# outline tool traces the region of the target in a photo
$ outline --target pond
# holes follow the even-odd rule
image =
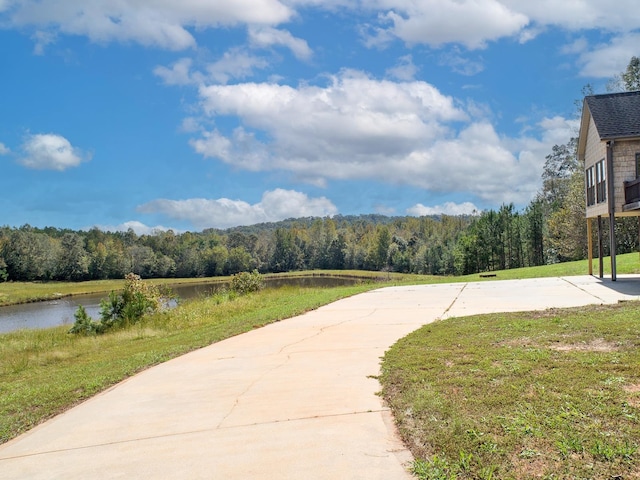
[[[79,305],[84,306],[88,314],[96,320],[99,316],[99,302],[108,295],[103,293],[100,294],[80,295],[47,301],[0,307],[0,333],[5,333],[21,329],[35,329],[48,328],[63,325],[72,325],[74,321],[74,315]],[[361,279],[349,277],[325,276],[306,276],[302,277],[286,277],[265,279],[265,288],[277,288],[285,286],[295,286],[325,288],[350,285],[360,282]],[[182,300],[188,300],[210,295],[217,290],[228,287],[228,282],[217,282],[171,285],[171,290]]]

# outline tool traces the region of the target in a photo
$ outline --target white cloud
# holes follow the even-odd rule
[[[276,25],[288,21],[294,12],[279,0],[172,0],[150,1],[130,0],[108,1],[61,0],[24,0],[11,4],[6,13],[8,22],[18,28],[33,27],[42,32],[82,35],[97,43],[120,42],[132,42],[174,50],[194,47],[197,43],[188,28],[202,29],[241,24],[262,25]]]
[[[105,232],[125,232],[131,229],[138,235],[153,235],[159,232],[172,230],[177,233],[180,231],[162,226],[153,226],[155,227],[148,226],[141,222],[137,221],[129,221],[118,225],[95,225],[94,227]],[[85,229],[89,231],[89,228]]]
[[[584,37],[579,37],[570,43],[560,48],[560,53],[568,55],[583,54],[588,48],[588,40]]]
[[[419,216],[440,215],[442,214],[455,216],[458,215],[471,215],[476,214],[480,211],[472,202],[464,202],[459,204],[452,202],[447,202],[442,205],[438,205],[431,207],[419,203],[407,209],[407,215]]]
[[[10,149],[7,147],[1,142],[0,143],[0,155],[6,155],[10,153]]]
[[[233,79],[242,79],[253,76],[255,70],[267,68],[269,64],[266,59],[254,55],[242,48],[235,47],[229,50],[217,61],[201,66],[201,71],[195,69],[193,59],[184,57],[178,60],[169,66],[156,66],[153,71],[155,75],[161,78],[166,85],[201,85],[207,81],[224,84]]]
[[[52,32],[40,31],[36,31],[31,38],[35,43],[33,53],[36,55],[43,55],[46,47],[50,44],[55,42],[56,38],[56,34]]]
[[[398,80],[405,81],[409,81],[414,80],[418,70],[416,66],[413,62],[412,55],[406,55],[401,57],[396,65],[386,71],[387,75]]]
[[[580,56],[578,62],[581,67],[580,75],[587,77],[609,78],[625,70],[631,57],[638,54],[640,42],[640,33],[632,33],[613,37],[609,43],[597,45],[590,50],[584,51]]]
[[[153,71],[154,74],[162,79],[166,85],[188,85],[198,83],[198,77],[193,75],[191,71],[193,60],[190,58],[182,58],[174,62],[170,67],[160,66],[156,66]]]
[[[321,186],[334,179],[353,180],[371,179],[395,185],[410,185],[436,192],[467,192],[487,202],[524,204],[530,200],[539,188],[541,170],[545,158],[555,143],[565,143],[574,133],[575,125],[560,117],[544,119],[526,135],[510,138],[498,135],[489,120],[491,114],[471,103],[465,112],[455,99],[441,94],[436,88],[422,81],[400,82],[373,79],[359,72],[345,71],[332,77],[326,86],[301,85],[297,88],[283,85],[248,83],[224,86],[216,85],[199,88],[203,113],[214,120],[219,115],[236,117],[241,125],[230,132],[206,131],[191,141],[192,147],[203,156],[217,159],[245,170],[258,171],[277,170],[289,172],[296,178]]]
[[[464,57],[458,48],[453,48],[452,50],[442,54],[439,60],[441,65],[449,66],[454,72],[467,76],[472,76],[477,74],[484,70],[484,66],[482,61],[475,61]]]
[[[252,76],[255,69],[264,69],[270,65],[264,58],[258,57],[240,48],[233,48],[225,53],[218,61],[207,65],[206,69],[209,78],[218,83],[226,83],[232,79],[243,79]]]
[[[306,60],[310,59],[313,53],[305,40],[295,37],[289,32],[285,30],[276,29],[272,27],[265,26],[257,27],[253,26],[249,28],[249,38],[252,45],[260,47],[269,47],[275,45],[280,45],[289,48],[298,59]]]
[[[46,170],[52,170],[63,171],[69,168],[78,166],[84,161],[90,159],[90,156],[82,152],[77,148],[73,147],[69,141],[64,137],[56,134],[35,134],[28,136],[22,146],[23,154],[22,158],[20,158],[19,163],[28,168]]]
[[[386,12],[380,16],[383,21],[392,24],[387,30],[408,44],[426,44],[437,46],[449,43],[460,43],[471,49],[484,48],[487,42],[519,33],[529,22],[527,16],[507,6],[502,2],[495,0],[426,0],[419,2],[411,0],[377,0],[376,6]]]
[[[191,143],[199,152],[250,170],[286,169],[314,183],[319,178],[351,178],[358,172],[386,163],[387,159],[405,155],[424,142],[429,142],[447,133],[448,127],[444,122],[466,120],[466,114],[455,105],[453,99],[443,95],[426,82],[408,82],[398,83],[374,80],[359,72],[345,71],[331,78],[327,87],[303,85],[298,88],[282,85],[248,83],[224,86],[216,85],[200,88],[203,112],[212,117],[219,115],[238,116],[244,125],[225,140],[220,132],[213,132]],[[258,130],[274,140],[266,145],[255,135]]]
[[[535,1],[527,0],[501,0],[502,4],[511,9],[525,15],[535,22],[540,25],[552,25],[571,30],[592,29],[603,29],[611,31],[627,31],[635,29],[640,25],[640,13],[636,0],[616,0],[614,4],[609,0],[587,0],[573,1],[539,0]]]
[[[216,199],[207,199],[201,198],[181,200],[158,199],[139,206],[138,211],[145,213],[160,213],[177,220],[188,221],[198,229],[211,228],[222,228],[283,220],[288,218],[333,216],[337,213],[337,209],[333,203],[325,197],[309,198],[306,194],[291,190],[277,189],[263,193],[261,202],[252,205],[242,200],[231,200],[226,198]]]
[[[570,31],[593,30],[627,33],[637,30],[640,25],[640,11],[635,0],[617,0],[614,5],[608,0],[591,0],[569,1],[547,0],[425,0],[418,2],[411,0],[377,0],[361,4],[363,7],[379,11],[380,25],[368,28],[372,32],[367,35],[367,41],[370,46],[388,42],[390,34],[409,44],[425,44],[436,46],[450,43],[463,45],[471,49],[484,47],[487,42],[516,35],[521,43],[529,41],[537,36],[549,26],[553,26]]]

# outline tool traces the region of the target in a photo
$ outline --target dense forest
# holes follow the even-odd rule
[[[256,269],[262,273],[314,269],[356,269],[440,275],[465,274],[582,259],[587,256],[587,238],[583,169],[576,157],[576,138],[569,138],[566,144],[554,146],[544,164],[541,189],[525,209],[518,211],[510,204],[469,216],[390,217],[378,215],[336,216],[329,218],[304,218],[223,230],[209,229],[198,233],[165,231],[139,236],[132,230],[126,232],[78,231],[48,227],[41,229],[25,225],[18,228],[0,227],[0,281],[68,280],[73,281],[96,279],[121,278],[132,271],[144,278],[163,277],[207,277],[233,274]],[[624,253],[638,249],[638,217],[616,220],[617,252]],[[612,80],[609,90],[640,90],[640,59],[633,57],[626,70]],[[583,93],[590,94],[592,89],[588,85]]]
[[[125,232],[79,231],[51,228],[38,229],[26,225],[19,228],[0,227],[0,281],[68,280],[75,281],[95,279],[122,278],[131,271],[144,278],[163,277],[206,277],[232,274],[243,271],[278,272],[312,269],[360,269],[441,275],[462,274],[551,263],[583,258],[586,254],[586,226],[581,181],[579,198],[575,199],[575,175],[553,179],[553,192],[545,190],[522,212],[517,212],[512,205],[504,205],[497,211],[485,211],[476,216],[391,217],[375,215],[293,219],[281,222],[222,230],[207,230],[198,233],[165,231],[139,236],[131,230]],[[636,217],[617,223],[620,253],[638,248],[638,226]]]

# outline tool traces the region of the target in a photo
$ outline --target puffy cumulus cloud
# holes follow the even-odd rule
[[[33,27],[40,31],[86,36],[94,42],[105,43],[114,41],[125,42],[135,42],[143,45],[178,50],[194,47],[196,42],[188,27],[199,29],[240,24],[263,25],[276,25],[289,20],[294,12],[280,0],[176,0],[148,1],[132,0],[107,1],[64,0],[23,0],[5,5],[5,23],[19,27]]]
[[[10,149],[7,147],[1,142],[0,143],[0,155],[6,155],[10,153]]]
[[[466,192],[486,202],[523,204],[529,201],[539,188],[544,159],[555,143],[563,143],[575,133],[575,126],[561,117],[545,119],[515,139],[499,135],[487,120],[474,120],[476,107],[468,104],[466,111],[453,98],[443,95],[431,85],[421,81],[399,82],[373,79],[357,72],[344,72],[331,78],[326,86],[301,85],[297,88],[283,85],[249,83],[200,87],[203,114],[214,118],[219,115],[236,117],[241,125],[230,132],[206,131],[191,141],[192,147],[204,156],[217,159],[240,168],[253,171],[277,170],[290,172],[294,177],[321,186],[332,180],[373,180],[396,185],[410,185],[434,192]]]
[[[492,125],[486,122],[478,122],[469,125],[452,138],[440,140],[431,145],[412,153],[390,168],[389,176],[397,182],[405,177],[412,184],[433,192],[466,192],[493,203],[511,202],[522,204],[530,200],[538,188],[541,165],[539,158],[521,157],[520,152],[510,149],[508,143],[497,134]]]
[[[361,3],[358,8],[372,10],[378,13],[379,23],[361,28],[366,46],[382,46],[396,37],[409,44],[427,44],[433,46],[448,44],[461,44],[470,49],[483,48],[488,42],[507,37],[516,37],[522,43],[532,40],[550,26],[573,32],[593,30],[616,32],[624,37],[640,28],[640,11],[635,0],[618,0],[614,7],[609,0],[591,0],[569,1],[545,0],[534,1],[528,0],[425,0],[418,2],[414,0],[375,0]]]
[[[201,198],[181,200],[158,199],[139,206],[138,210],[143,213],[160,213],[177,220],[188,221],[198,229],[211,228],[224,228],[283,220],[288,218],[333,216],[337,213],[337,209],[333,203],[325,197],[309,198],[306,194],[296,191],[280,189],[264,192],[261,202],[253,205],[241,200],[231,200],[226,198],[216,199],[205,199]]]
[[[290,32],[267,26],[262,26],[258,27],[249,27],[249,38],[251,43],[256,46],[263,47],[269,47],[275,45],[283,46],[289,49],[299,59],[306,60],[310,59],[313,53],[305,40],[293,36]]]
[[[200,146],[204,143],[214,144],[216,149],[222,149],[223,155],[213,155],[210,148],[207,154],[250,169],[283,168],[314,176],[324,176],[328,164],[338,175],[351,176],[349,162],[359,171],[364,166],[371,166],[371,160],[406,154],[423,142],[432,140],[446,133],[448,129],[444,122],[466,120],[466,114],[456,106],[452,98],[441,94],[437,89],[427,83],[418,81],[397,83],[385,80],[374,80],[359,72],[345,71],[330,78],[327,86],[302,85],[297,88],[284,85],[247,83],[224,86],[220,85],[204,86],[200,88],[201,103],[204,113],[211,116],[226,115],[239,117],[244,125],[233,134],[233,139],[223,139],[218,131],[194,142],[194,146]],[[269,145],[262,143],[253,131],[261,131],[273,140]]]
[[[479,210],[472,202],[465,202],[458,204],[454,202],[446,202],[442,205],[438,205],[431,207],[419,203],[407,209],[406,211],[408,215],[418,216],[441,215],[441,214],[454,216],[461,215],[474,215],[478,214]]]
[[[34,134],[28,136],[22,146],[23,156],[19,159],[19,163],[28,168],[34,169],[63,171],[69,168],[78,166],[84,161],[89,160],[91,157],[72,145],[65,137],[55,134]]]
[[[138,235],[153,235],[159,232],[167,231],[171,230],[179,234],[179,231],[168,227],[160,226],[160,225],[152,227],[138,221],[129,221],[118,225],[95,225],[94,227],[105,232],[119,232],[117,231],[125,232],[131,229]]]
[[[460,43],[472,49],[484,47],[488,41],[518,34],[529,22],[528,17],[497,0],[426,0],[419,2],[411,0],[377,0],[376,6],[386,12],[380,15],[381,20],[391,25],[382,32],[391,33],[408,44],[426,44],[437,46],[449,43]]]

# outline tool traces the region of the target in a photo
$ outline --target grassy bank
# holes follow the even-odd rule
[[[529,313],[489,315],[450,319],[426,326],[398,342],[384,357],[382,371],[383,396],[391,406],[403,437],[417,460],[414,464],[415,473],[422,479],[525,479],[640,478],[640,322],[640,305],[632,302],[618,305]]]
[[[120,280],[103,280],[79,282],[12,282],[0,283],[0,306],[34,302],[75,295],[104,293],[105,297],[110,291],[123,289],[124,279]],[[391,281],[404,284],[414,282],[420,283],[437,281],[440,277],[398,274],[394,273],[341,270],[332,271],[328,270],[321,271],[306,271],[264,275],[264,279],[288,277],[292,278],[310,276],[338,276],[359,279],[366,281]],[[211,277],[207,278],[186,278],[150,279],[144,281],[156,285],[175,285],[213,283],[222,283],[230,281],[231,277]]]
[[[320,276],[343,276],[378,281],[389,281],[398,284],[409,284],[499,280],[506,279],[536,278],[554,276],[584,275],[588,273],[587,260],[566,263],[491,272],[495,277],[483,278],[476,274],[455,277],[449,276],[435,276],[381,272],[352,271],[348,270],[291,272],[280,274],[267,274],[265,278],[294,277],[315,275]],[[95,293],[105,293],[122,288],[124,280],[102,280],[82,282],[14,282],[0,283],[0,306],[53,299],[65,296]],[[640,256],[637,252],[617,256],[617,270],[619,274],[632,273],[640,273]],[[158,285],[175,284],[221,282],[229,281],[230,277],[213,277],[208,278],[174,279],[154,279],[146,281]],[[610,274],[610,260],[607,256],[604,260],[604,275]],[[596,258],[593,263],[594,273],[598,273],[598,261]]]
[[[84,337],[67,334],[68,326],[42,330],[28,330],[0,335],[0,443],[5,442],[50,417],[139,371],[195,349],[276,321],[302,313],[339,299],[377,287],[372,283],[331,289],[286,288],[267,290],[233,299],[221,296],[212,297],[182,305],[171,311],[156,315],[131,328],[99,336]]]
[[[559,276],[588,275],[588,260],[582,260],[570,262],[560,263],[556,264],[499,271],[490,273],[495,273],[496,277],[489,278],[486,280],[505,279],[513,279],[536,278]],[[621,254],[616,257],[617,274],[635,274],[640,273],[640,254],[637,253]],[[484,280],[477,274],[455,277],[457,281],[473,281]],[[610,275],[611,269],[610,256],[603,258],[603,272],[605,276]],[[599,259],[593,259],[593,271],[594,275],[598,275],[599,265]]]

